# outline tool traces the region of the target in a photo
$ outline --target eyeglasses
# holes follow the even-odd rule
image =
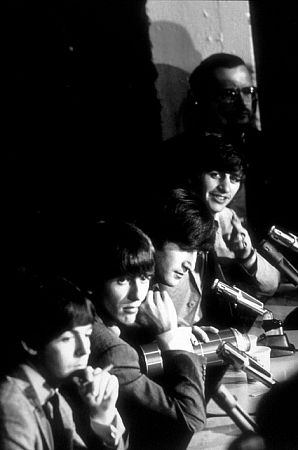
[[[234,103],[240,98],[238,97],[243,97],[248,100],[252,101],[256,99],[257,93],[257,88],[253,86],[247,86],[249,87],[237,88],[225,88],[219,91],[218,95],[218,99],[226,103]]]

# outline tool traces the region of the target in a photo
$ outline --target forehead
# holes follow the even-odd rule
[[[183,254],[184,255],[185,253],[192,254],[196,252],[195,250],[186,250],[182,248],[179,244],[172,242],[167,242],[163,245],[162,250],[162,252],[165,254],[169,255],[172,257],[176,257]]]
[[[76,326],[68,330],[66,330],[66,332],[70,332],[76,335],[84,334],[93,330],[93,326],[90,322],[90,324],[78,326]]]
[[[237,87],[250,86],[252,83],[252,78],[250,73],[244,65],[241,65],[236,67],[230,68],[219,68],[214,71],[214,77],[218,85],[223,88],[228,87]]]

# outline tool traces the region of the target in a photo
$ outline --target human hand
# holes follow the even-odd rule
[[[209,337],[207,333],[208,332],[217,334],[219,331],[218,329],[212,326],[202,326],[200,327],[196,325],[195,324],[192,328],[192,335],[191,340],[193,345],[198,345],[198,340],[206,343],[210,341]]]
[[[234,252],[235,256],[239,259],[244,259],[248,258],[252,251],[252,245],[250,237],[247,230],[243,227],[239,218],[234,214],[231,221],[233,228],[231,234],[225,237],[226,244],[230,250]]]
[[[103,369],[99,368],[94,369],[88,365],[79,377],[74,377],[74,380],[77,384],[80,395],[89,408],[91,418],[105,425],[110,425],[116,415],[116,402],[118,397],[119,385],[118,380],[115,376],[110,374],[109,371],[113,366],[111,365]]]
[[[155,291],[149,290],[146,300],[142,304],[139,310],[138,323],[144,326],[151,327],[156,335],[172,330],[177,328],[177,314],[173,303],[167,291]]]

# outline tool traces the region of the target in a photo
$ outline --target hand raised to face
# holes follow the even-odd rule
[[[103,369],[99,368],[94,369],[90,366],[87,366],[83,373],[79,377],[75,377],[74,380],[78,387],[80,395],[89,408],[91,418],[98,420],[102,423],[110,424],[115,416],[116,408],[116,403],[118,396],[118,390],[119,386],[117,377],[110,374],[108,370],[111,370],[112,366],[107,367]]]
[[[169,295],[166,291],[153,290],[149,290],[147,297],[145,302],[141,305],[139,313],[138,322],[143,326],[147,326],[151,328],[156,335],[172,330],[177,328],[177,314],[173,303]]]
[[[239,218],[234,214],[231,221],[233,228],[230,234],[225,236],[225,241],[228,248],[235,253],[235,256],[240,259],[244,259],[248,258],[252,251],[252,245],[250,237],[247,230],[243,227]]]

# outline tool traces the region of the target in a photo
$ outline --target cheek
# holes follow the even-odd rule
[[[234,184],[230,185],[232,186],[231,189],[231,197],[233,198],[236,194],[238,191],[240,187],[240,184],[237,183],[236,185]]]
[[[43,355],[45,363],[45,367],[46,367],[48,372],[56,376],[63,375],[66,367],[67,367],[67,363],[73,356],[73,349],[67,348],[65,347],[63,350],[59,349],[52,349]]]
[[[119,305],[122,299],[123,299],[127,296],[128,292],[128,288],[126,286],[122,286],[118,286],[113,288],[106,291],[103,302],[105,309],[111,313],[115,313],[119,308]]]
[[[203,199],[206,199],[208,196],[209,192],[215,189],[217,185],[217,184],[216,180],[213,179],[208,176],[202,180],[201,189]]]
[[[140,300],[143,302],[146,298],[150,285],[150,282],[149,281],[147,282],[143,284],[142,284]]]

